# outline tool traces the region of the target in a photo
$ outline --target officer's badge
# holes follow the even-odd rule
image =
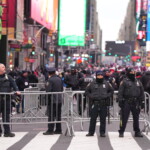
[[[106,88],[106,86],[107,85],[103,84],[103,88]]]
[[[49,82],[46,82],[46,86],[50,85],[49,84]]]

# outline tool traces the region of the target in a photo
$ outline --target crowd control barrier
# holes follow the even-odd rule
[[[66,130],[65,135],[69,134],[69,136],[75,135],[74,126],[76,123],[80,123],[81,127],[81,130],[84,130],[84,123],[89,122],[90,118],[90,113],[92,105],[92,101],[87,97],[85,96],[84,91],[73,91],[70,89],[66,89],[62,92],[51,92],[39,91],[38,87],[31,87],[33,88],[28,88],[24,91],[18,96],[13,93],[0,93],[0,123],[3,124],[11,124],[9,125],[18,124],[48,124],[52,123],[56,125],[56,123],[66,123]],[[115,91],[113,96],[110,100],[108,104],[108,110],[107,117],[108,123],[121,120],[119,113],[120,109],[118,106],[118,91]],[[150,117],[149,113],[150,103],[150,95],[145,91],[145,96],[144,109],[141,110],[140,117],[140,121],[144,122],[144,127],[142,131],[146,132],[147,134],[150,130]],[[133,121],[132,116],[130,116],[129,121]]]

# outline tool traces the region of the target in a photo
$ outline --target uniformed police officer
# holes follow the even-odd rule
[[[60,121],[61,121],[61,110],[62,102],[63,98],[61,94],[50,94],[52,95],[48,95],[48,107],[47,111],[48,119],[49,122]],[[46,85],[46,92],[62,92],[63,90],[63,83],[60,77],[55,74],[56,69],[52,67],[48,68],[47,67],[47,71],[49,72],[49,78]],[[53,123],[48,123],[48,130],[42,134],[44,134],[44,135],[61,134],[62,132],[61,123],[57,123],[56,122],[56,127],[54,132],[54,126],[55,124]]]
[[[79,90],[81,91],[85,91],[86,88],[89,83],[93,82],[94,79],[91,75],[91,71],[89,70],[84,70],[84,74],[83,77],[79,79]],[[79,115],[83,115],[81,114],[85,111],[86,103],[86,98],[87,97],[83,96],[83,103],[82,100],[82,96],[80,93],[79,98],[79,109],[78,107],[79,111]]]
[[[15,82],[11,76],[6,74],[6,70],[5,65],[0,63],[0,92],[4,93],[8,93],[12,92],[12,88],[17,94],[20,94],[20,91],[19,93],[18,88]],[[2,113],[2,120],[3,122],[7,122],[9,123],[10,121],[11,105],[11,100],[10,96],[6,94],[7,95],[0,95],[0,113]],[[14,137],[15,135],[15,134],[11,132],[9,124],[4,124],[3,123],[4,131],[4,137]],[[0,137],[2,134],[2,130],[0,125]]]
[[[119,104],[120,108],[121,106],[120,117],[121,117],[120,122],[119,137],[124,137],[124,133],[128,119],[130,111],[132,112],[133,118],[133,126],[135,133],[135,137],[143,137],[140,131],[139,126],[139,117],[140,109],[141,105],[144,100],[144,90],[142,85],[140,81],[138,81],[135,77],[135,71],[133,68],[129,68],[128,70],[127,68],[126,76],[127,76],[120,84],[118,96]]]
[[[104,79],[104,75],[102,71],[97,71],[96,74],[96,80],[89,84],[86,89],[85,94],[86,95],[93,101],[93,103],[91,111],[91,117],[90,122],[89,133],[85,136],[93,136],[95,132],[96,122],[98,115],[100,116],[100,130],[99,128],[100,135],[101,137],[105,137],[106,124],[107,108],[107,100],[111,97],[113,93],[113,89],[111,85],[106,81]]]

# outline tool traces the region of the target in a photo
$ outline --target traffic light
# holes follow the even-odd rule
[[[113,54],[109,53],[108,53],[109,56]]]
[[[35,55],[35,47],[33,46],[32,48],[31,55]]]
[[[52,50],[50,50],[50,57],[53,57],[54,55],[54,51]]]

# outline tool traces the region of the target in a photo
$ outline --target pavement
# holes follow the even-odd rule
[[[144,137],[142,138],[138,138],[134,137],[133,127],[132,126],[133,122],[128,122],[125,134],[124,133],[124,138],[119,138],[118,136],[118,132],[119,122],[117,121],[112,121],[111,123],[107,125],[106,137],[104,138],[100,137],[99,134],[99,123],[97,123],[95,136],[91,137],[85,137],[88,132],[89,122],[85,122],[83,125],[85,130],[81,131],[81,127],[79,122],[74,124],[75,136],[71,136],[71,138],[69,135],[65,136],[66,126],[65,124],[62,124],[63,131],[63,135],[46,135],[48,136],[43,135],[43,132],[47,130],[47,124],[25,125],[14,125],[12,126],[12,130],[16,135],[16,136],[12,138],[0,137],[0,150],[81,150],[134,150],[150,150],[150,132],[147,136],[145,133],[143,133]],[[144,125],[141,121],[140,125],[141,129],[145,126]]]

